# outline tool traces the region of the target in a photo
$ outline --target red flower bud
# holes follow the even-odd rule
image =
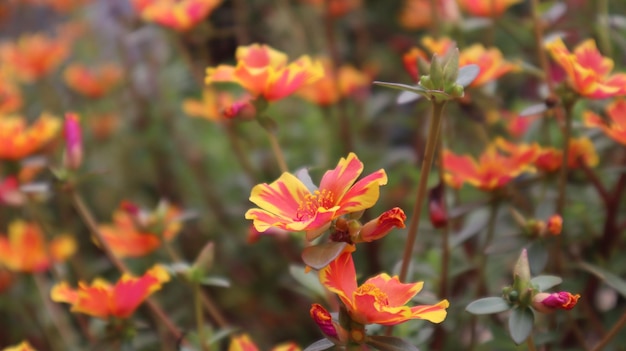
[[[557,214],[555,214],[550,217],[547,222],[547,232],[553,235],[558,235],[561,233],[562,229],[563,220],[561,216]]]
[[[558,309],[570,310],[576,305],[578,300],[581,296],[578,294],[574,295],[568,292],[561,291],[563,292],[549,293],[537,293],[533,298],[532,306],[536,310],[543,313],[551,313]]]
[[[356,242],[369,242],[380,239],[387,235],[395,227],[401,228],[405,227],[404,221],[406,220],[406,216],[402,209],[396,207],[381,214],[378,218],[374,219],[363,225],[356,239]]]

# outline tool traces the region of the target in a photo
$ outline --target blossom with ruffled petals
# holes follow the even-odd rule
[[[69,44],[68,40],[51,38],[41,34],[23,34],[17,42],[6,43],[0,46],[0,58],[14,70],[19,78],[28,82],[33,81],[49,74],[58,67],[67,56],[69,52]]]
[[[122,71],[117,65],[111,64],[107,64],[96,67],[88,67],[81,64],[73,64],[64,70],[64,78],[67,85],[74,91],[87,97],[95,99],[103,96],[110,92],[120,80],[122,76]]]
[[[28,341],[24,341],[19,344],[14,346],[10,346],[5,348],[4,347],[2,351],[36,351],[29,343]]]
[[[162,266],[156,265],[140,277],[134,277],[126,273],[113,285],[102,279],[95,279],[90,285],[80,281],[77,289],[73,289],[65,282],[55,285],[50,292],[51,299],[56,302],[72,304],[71,312],[77,312],[104,319],[112,317],[121,318],[129,318],[143,301],[147,299],[152,293],[161,289],[163,283],[168,282],[170,278],[166,270]]]
[[[12,116],[7,116],[0,118],[0,160],[19,160],[31,155],[39,150],[55,137],[61,126],[61,121],[44,112],[39,119],[30,126],[26,126],[26,119],[22,117]]]
[[[368,279],[361,285],[357,287],[356,273],[351,253],[345,251],[327,266],[319,271],[320,282],[331,291],[337,294],[345,306],[352,320],[363,325],[371,324],[394,325],[413,319],[423,319],[435,323],[441,323],[445,318],[447,313],[446,308],[450,305],[446,299],[434,305],[404,306],[423,288],[423,282],[405,284],[400,282],[397,276],[391,277],[384,273]]]
[[[305,86],[298,90],[297,94],[306,100],[322,106],[326,106],[331,105],[339,101],[340,99],[365,90],[370,86],[371,80],[366,74],[349,65],[340,66],[335,73],[331,61],[326,58],[320,59],[324,67],[325,75],[311,84]]]
[[[480,71],[478,75],[469,86],[472,87],[477,87],[498,79],[505,74],[518,70],[518,66],[505,60],[500,50],[494,47],[486,49],[482,44],[475,44],[461,50],[459,58],[459,66],[462,67],[471,64],[479,65]]]
[[[168,206],[163,210],[158,210],[151,213],[146,212],[130,202],[123,202],[118,210],[114,212],[112,224],[100,225],[99,229],[104,239],[108,244],[116,256],[123,257],[141,257],[154,251],[160,247],[163,241],[171,241],[176,237],[181,228],[180,218],[181,214],[180,210],[172,206]]]
[[[0,236],[0,263],[13,271],[30,273],[47,271],[54,262],[63,262],[76,251],[76,243],[72,237],[68,235],[61,235],[56,237],[47,244],[40,227],[33,223],[28,223],[20,220],[16,220],[9,225],[8,232],[8,238],[4,236]]]
[[[506,185],[513,179],[523,173],[529,171],[533,171],[533,163],[537,157],[539,152],[539,148],[537,144],[529,145],[517,145],[506,143],[500,139],[489,146],[477,160],[467,155],[460,156],[455,154],[448,150],[444,150],[443,156],[443,160],[446,182],[453,187],[459,187],[464,183],[468,183],[482,190],[489,191],[498,189]]]
[[[458,0],[461,7],[467,12],[475,16],[484,17],[497,17],[502,15],[509,7],[522,1],[523,0]]]
[[[602,99],[617,96],[622,96],[626,95],[626,73],[619,73],[610,75],[614,65],[613,60],[602,56],[598,50],[595,43],[591,38],[581,43],[574,49],[573,53],[568,50],[560,37],[545,45],[554,60],[562,67],[567,75],[569,86],[576,92],[585,97],[593,99]]]
[[[613,102],[606,107],[605,111],[609,121],[605,122],[603,118],[591,111],[585,111],[583,115],[585,126],[592,127],[601,128],[604,133],[614,140],[622,144],[626,145],[626,100],[619,99]]]
[[[221,0],[133,0],[132,2],[137,12],[139,12],[144,20],[151,22],[179,31],[187,31],[204,19],[223,1]]]
[[[385,212],[378,217],[368,222],[360,229],[357,239],[358,242],[371,242],[382,238],[395,228],[404,228],[405,226],[406,215],[402,209],[396,207]]]
[[[232,82],[241,85],[255,97],[262,97],[268,101],[276,101],[292,94],[304,86],[310,84],[324,76],[324,70],[321,62],[312,60],[309,56],[303,56],[287,65],[287,56],[283,53],[276,50],[266,45],[253,44],[248,46],[240,46],[236,52],[237,66],[222,65],[208,68],[205,83],[210,84],[217,82]]]
[[[545,292],[537,293],[533,298],[532,305],[534,309],[540,312],[545,313],[552,313],[558,309],[571,310],[577,303],[580,297],[579,294],[574,295],[568,292],[562,291],[561,292],[551,293],[543,293]]]
[[[342,158],[335,169],[325,173],[317,190],[309,190],[305,184],[292,174],[285,172],[277,180],[270,184],[265,183],[257,185],[251,191],[250,201],[261,207],[250,209],[246,213],[244,218],[254,220],[253,224],[258,231],[263,232],[272,227],[278,227],[292,232],[303,231],[313,231],[329,225],[332,220],[349,213],[361,211],[374,206],[379,196],[379,186],[387,184],[387,177],[385,171],[381,169],[361,179],[356,181],[363,170],[363,164],[354,153],[350,153],[346,159]],[[309,240],[314,239],[309,236]]]
[[[219,92],[207,86],[203,91],[201,100],[191,99],[184,99],[182,107],[184,112],[191,117],[200,117],[215,122],[220,122],[225,119],[244,114],[244,118],[253,113],[245,110],[252,107],[249,102],[249,97],[244,96],[236,100],[234,96],[227,92]]]

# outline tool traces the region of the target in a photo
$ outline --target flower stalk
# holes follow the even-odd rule
[[[427,183],[435,153],[438,138],[439,138],[441,122],[446,101],[442,101],[432,100],[433,112],[427,138],[425,153],[423,158],[415,204],[408,230],[408,236],[403,255],[399,277],[401,281],[406,281],[414,245],[416,240],[422,209],[427,193]]]

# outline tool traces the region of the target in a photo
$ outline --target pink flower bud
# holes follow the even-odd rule
[[[558,309],[570,310],[576,305],[578,300],[581,296],[578,294],[574,295],[568,292],[561,291],[563,292],[549,293],[537,293],[533,298],[532,305],[534,309],[540,312],[545,313],[551,313]]]
[[[82,140],[82,134],[78,115],[74,113],[66,113],[64,127],[64,136],[66,144],[64,164],[68,169],[77,170],[82,162],[83,153]]]
[[[369,242],[380,239],[387,235],[390,231],[396,227],[401,228],[405,227],[404,221],[406,220],[406,216],[402,209],[396,207],[383,213],[377,218],[370,221],[363,226],[360,231],[356,241],[359,242]]]
[[[322,306],[318,304],[312,304],[310,311],[310,316],[318,326],[324,335],[326,337],[330,340],[336,344],[343,344],[346,339],[347,341],[347,331],[342,328],[337,322],[333,321],[331,314]]]
[[[256,113],[254,106],[248,101],[236,101],[232,105],[225,107],[222,111],[222,115],[227,119],[241,118],[242,119],[249,119],[253,118]]]

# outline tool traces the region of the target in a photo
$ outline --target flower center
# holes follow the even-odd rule
[[[296,221],[305,221],[315,216],[319,209],[322,208],[327,209],[332,207],[335,205],[334,200],[334,194],[328,190],[325,189],[321,190],[316,190],[311,194],[307,194],[302,202],[299,206],[296,212]]]
[[[389,306],[388,296],[385,292],[381,291],[378,287],[370,283],[365,283],[357,288],[356,294],[361,295],[369,295],[375,297],[375,303],[381,306]]]

